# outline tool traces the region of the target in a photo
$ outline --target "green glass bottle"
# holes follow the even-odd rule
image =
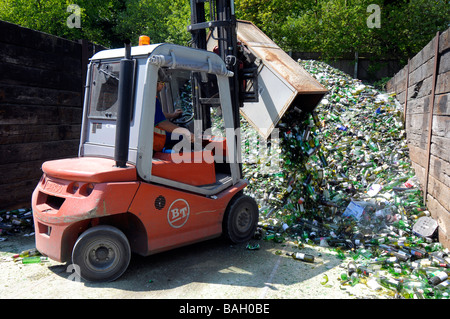
[[[34,257],[25,257],[22,259],[22,263],[24,264],[28,264],[39,263],[48,261],[48,257],[32,256]]]

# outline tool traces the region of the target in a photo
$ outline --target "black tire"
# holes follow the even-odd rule
[[[101,225],[89,229],[80,235],[74,246],[72,253],[72,263],[77,274],[87,281],[96,282],[104,282],[113,281],[120,277],[126,270],[129,264],[131,257],[131,251],[129,243],[124,233],[114,227],[106,225]]]
[[[223,221],[223,233],[225,237],[235,244],[244,243],[251,239],[256,230],[259,214],[258,206],[253,198],[249,196],[240,194],[233,198],[230,202],[226,210]]]

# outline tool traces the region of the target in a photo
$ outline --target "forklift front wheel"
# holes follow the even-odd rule
[[[225,236],[234,243],[236,244],[245,242],[252,238],[256,229],[259,214],[258,207],[255,201],[252,197],[245,195],[241,195],[233,199],[230,203],[225,213],[223,225]]]
[[[74,268],[78,275],[88,281],[95,282],[105,282],[112,281],[120,277],[126,270],[129,264],[131,257],[131,251],[129,243],[124,233],[114,227],[106,225],[100,225],[89,229],[80,235],[74,246],[72,253],[72,262],[75,266]]]

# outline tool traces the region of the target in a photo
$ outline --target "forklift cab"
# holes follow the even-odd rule
[[[223,235],[235,243],[247,242],[254,233],[258,220],[258,206],[252,198],[242,194],[247,182],[241,179],[238,159],[240,144],[235,134],[229,84],[229,77],[233,76],[219,56],[209,51],[169,44],[155,44],[100,51],[92,57],[88,69],[79,152],[78,157],[45,162],[42,166],[43,175],[33,194],[32,203],[36,233],[36,247],[43,254],[57,261],[72,261],[76,272],[87,281],[109,281],[117,279],[125,272],[133,252],[144,256]],[[170,112],[177,108],[183,109],[184,114],[178,122],[196,136],[195,146],[181,142],[171,151],[155,152],[153,148],[156,101],[157,95],[165,111]],[[195,76],[211,89],[196,100],[209,106],[213,115],[214,131],[223,128],[222,136],[214,136],[211,130],[204,130],[204,123],[195,120],[205,116],[195,112],[191,98],[192,80]],[[157,92],[158,74],[166,74],[164,91]]]
[[[223,188],[235,183],[240,179],[239,166],[239,144],[235,137],[228,77],[233,75],[226,67],[223,61],[215,53],[169,44],[159,44],[135,47],[131,49],[131,55],[135,65],[133,72],[131,115],[129,121],[129,141],[127,162],[136,165],[138,176],[149,183],[153,181],[206,195],[211,195]],[[116,135],[116,125],[119,104],[118,95],[120,61],[124,56],[124,49],[101,51],[92,57],[88,73],[91,81],[87,86],[79,156],[97,156],[114,158]],[[154,152],[153,139],[156,97],[160,100],[164,112],[172,112],[176,109],[182,109],[184,114],[173,122],[195,134],[194,154],[186,154],[190,145],[181,142],[176,149],[177,153],[168,153]],[[227,164],[215,169],[214,180],[204,178],[210,183],[203,183],[187,177],[188,183],[172,178],[166,178],[165,172],[159,169],[160,161],[170,158],[179,164],[207,164],[204,169],[215,164],[210,160],[211,154],[217,164]],[[202,102],[208,100],[215,115],[214,120],[215,128],[206,127],[193,107],[192,80],[194,76],[198,76],[205,82],[209,82],[213,92],[202,98]],[[189,187],[216,183],[216,177],[222,180],[227,175],[227,182],[217,188],[195,188]],[[157,82],[162,80],[166,84],[161,92],[156,91]]]

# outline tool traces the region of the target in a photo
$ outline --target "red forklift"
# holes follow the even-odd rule
[[[235,27],[236,22],[231,1],[217,0],[215,9],[216,21],[205,22],[205,2],[192,1],[192,23],[189,27],[194,39],[192,48],[169,44],[152,44],[101,51],[91,58],[87,74],[79,157],[49,161],[42,165],[43,175],[32,196],[32,203],[36,234],[36,248],[43,254],[56,261],[73,263],[78,274],[87,281],[111,281],[120,277],[127,269],[132,252],[145,256],[189,244],[225,235],[234,243],[247,242],[254,234],[258,220],[258,206],[252,198],[242,193],[247,184],[241,177],[239,157],[240,140],[234,133],[239,126],[240,88],[239,81],[239,61]],[[198,147],[182,153],[185,160],[176,162],[172,153],[154,151],[153,146],[156,94],[167,113],[181,107],[186,112],[174,123],[192,131],[193,122],[201,123],[199,131],[204,132],[211,127],[211,108],[220,107],[223,125],[232,135],[221,137],[196,135]],[[220,39],[217,53],[206,51],[206,28],[218,28]],[[157,92],[157,81],[165,81],[163,92]],[[183,103],[191,106],[191,113]]]
[[[187,28],[192,34],[192,48],[167,43],[133,46],[127,43],[124,48],[106,50],[96,53],[90,60],[87,74],[81,135],[78,157],[45,162],[42,166],[43,175],[31,197],[35,227],[36,248],[44,255],[59,262],[71,262],[77,274],[87,281],[100,282],[116,280],[127,270],[132,252],[144,256],[224,235],[233,243],[246,243],[254,234],[259,219],[258,207],[254,199],[243,193],[248,182],[242,179],[240,155],[240,111],[244,103],[258,103],[257,66],[254,58],[237,40],[233,0],[191,1],[191,25]],[[167,114],[181,108],[184,113],[172,122],[195,136],[195,143],[176,152],[172,150],[154,151],[155,115],[158,100]],[[213,51],[207,51],[208,36],[216,39],[217,45]],[[210,21],[206,21],[205,2],[209,2]],[[212,126],[222,130],[222,134],[212,135]],[[165,87],[158,93],[157,86],[163,80]]]

